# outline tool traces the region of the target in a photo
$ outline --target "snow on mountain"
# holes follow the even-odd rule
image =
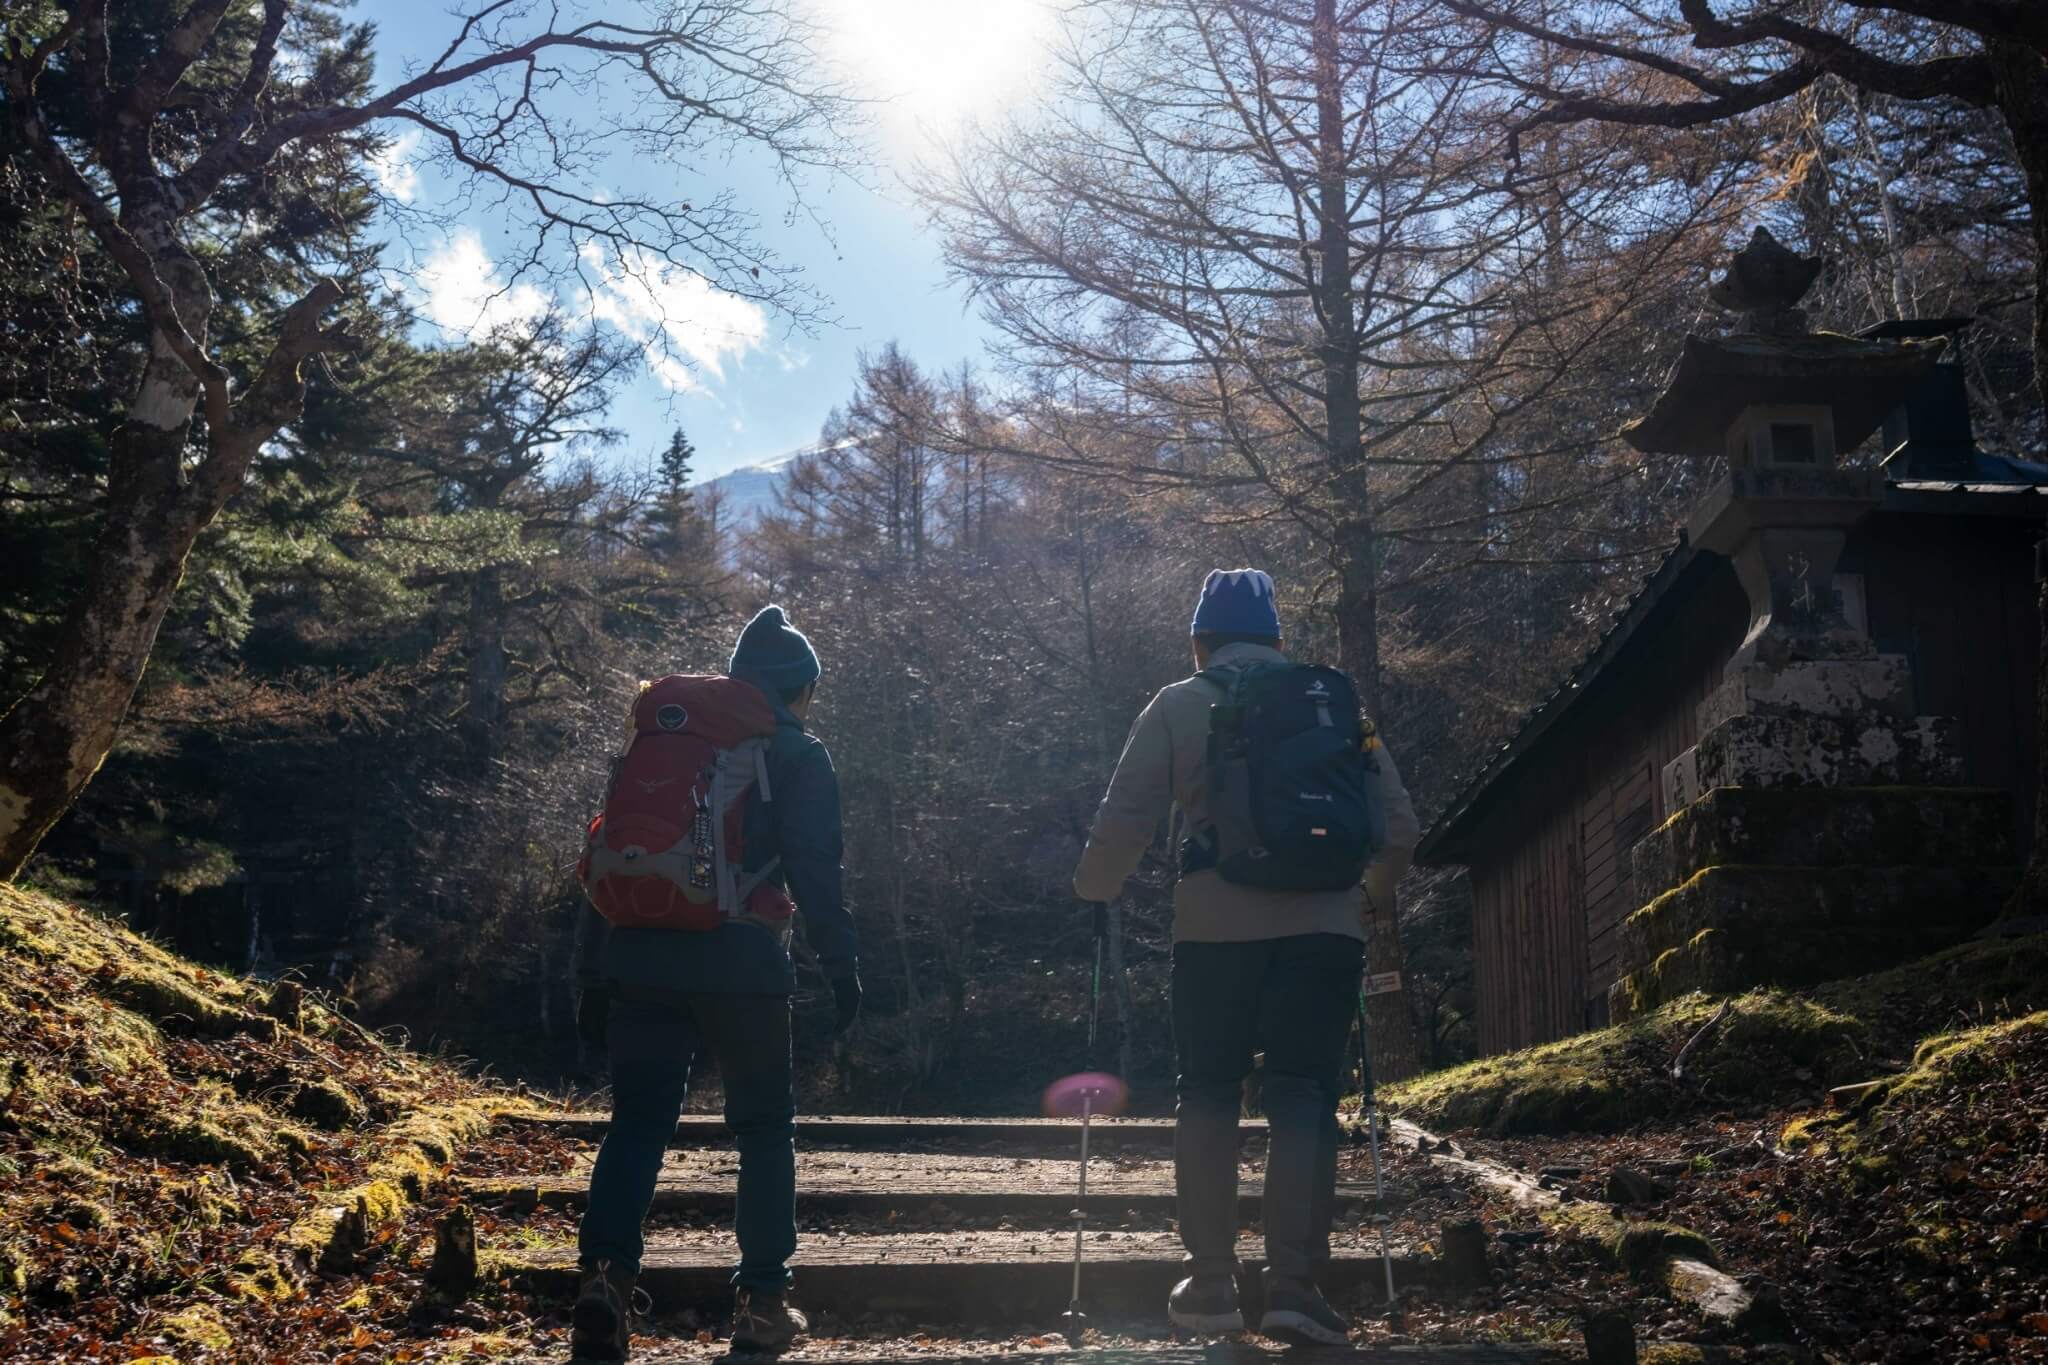
[[[760,463],[740,467],[696,485],[698,491],[715,490],[721,500],[720,520],[727,528],[740,529],[750,528],[758,522],[764,513],[774,508],[788,467],[794,461],[812,452],[806,447]]]

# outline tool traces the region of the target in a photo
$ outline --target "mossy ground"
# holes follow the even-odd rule
[[[1786,1148],[1829,1159],[1851,1184],[1865,1191],[1883,1187],[1899,1174],[1902,1164],[1932,1156],[1961,1164],[2004,1153],[2029,1135],[2011,1130],[2011,1116],[1992,1112],[1958,1125],[1947,1109],[1960,1103],[1966,1114],[1976,1109],[1976,1100],[2014,1078],[2048,1052],[2048,1010],[2003,1022],[1929,1038],[1920,1045],[1909,1068],[1862,1095],[1852,1107],[1815,1113],[1789,1123],[1780,1138]],[[1943,1241],[1953,1229],[1938,1220],[1927,1228],[1928,1250],[1938,1256]],[[2048,1209],[2042,1209],[2032,1222],[2048,1223]]]
[[[1639,1020],[1495,1058],[1487,1058],[1387,1088],[1382,1094],[1389,1106],[1434,1129],[1477,1129],[1506,1134],[1573,1131],[1613,1131],[1690,1106],[1701,1090],[1727,1099],[1762,1098],[1796,1085],[1810,1090],[1815,1076],[1852,1068],[1856,1021],[1817,1003],[1785,992],[1759,991],[1736,997],[1710,1048],[1704,1042],[1689,1067],[1693,1080],[1688,1087],[1668,1075],[1672,1057],[1719,1010],[1722,1000],[1698,994],[1681,998]]]
[[[1862,1080],[1904,1066],[1913,1044],[1935,1032],[2048,1007],[2048,935],[1968,943],[1907,966],[1806,991],[1759,990],[1728,998],[1691,994],[1627,1023],[1439,1072],[1384,1089],[1387,1105],[1429,1127],[1523,1134],[1577,1131],[1610,1132],[1709,1106],[1761,1108],[1817,1098],[1828,1086]],[[1670,1076],[1672,1059],[1725,1002],[1732,1009],[1693,1053],[1683,1083]]]
[[[61,1358],[311,1359],[323,1300],[349,1291],[309,1276],[341,1209],[367,1209],[373,1242],[391,1242],[396,1220],[436,1187],[462,1151],[500,1114],[525,1102],[387,1045],[311,1001],[296,1031],[266,1013],[270,989],[183,960],[106,918],[36,892],[0,884],[0,1359],[48,1359],[52,1332],[66,1342]]]

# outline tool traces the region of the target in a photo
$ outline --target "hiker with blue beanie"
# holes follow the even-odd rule
[[[745,796],[735,796],[717,853],[739,846],[729,885],[745,893],[739,913],[723,915],[708,891],[709,928],[624,926],[594,909],[605,889],[591,879],[577,946],[578,1026],[584,1044],[607,1055],[614,1109],[594,1167],[578,1241],[584,1289],[576,1304],[571,1350],[577,1360],[625,1360],[646,1218],[696,1058],[709,1053],[724,1083],[726,1120],[739,1151],[734,1351],[774,1353],[808,1326],[788,1301],[789,1261],[796,1248],[794,1118],[790,1000],[797,982],[788,943],[791,903],[831,987],[840,1030],[852,1025],[861,1003],[855,928],[842,899],[842,831],[838,782],[829,754],[805,726],[822,670],[816,651],[776,605],[752,618],[736,642],[725,677],[675,677],[642,686],[619,771],[660,749],[663,729],[679,740],[701,729],[723,746],[743,732]],[[695,773],[640,784],[672,791],[681,806]],[[712,865],[709,849],[691,871],[708,887]],[[708,714],[726,706],[740,717]]]
[[[1349,1324],[1324,1299],[1315,1281],[1330,1256],[1339,1130],[1335,1114],[1346,1044],[1363,968],[1364,911],[1389,905],[1421,832],[1409,797],[1350,680],[1335,670],[1291,663],[1284,654],[1274,583],[1263,570],[1212,570],[1203,586],[1190,627],[1197,673],[1162,689],[1139,715],[1102,801],[1073,881],[1082,900],[1113,901],[1170,814],[1176,845],[1171,995],[1178,1082],[1175,1163],[1178,1217],[1189,1273],[1169,1295],[1168,1316],[1177,1327],[1202,1334],[1244,1330],[1238,1283],[1238,1130],[1243,1084],[1262,1048],[1262,1096],[1270,1131],[1262,1206],[1267,1255],[1260,1332],[1295,1343],[1344,1344]]]

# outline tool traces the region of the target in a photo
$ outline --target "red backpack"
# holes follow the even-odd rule
[[[709,931],[741,915],[785,927],[794,909],[780,888],[767,881],[778,859],[751,873],[744,873],[744,817],[748,796],[757,789],[764,801],[772,799],[765,762],[777,720],[767,697],[754,685],[725,676],[671,675],[643,687],[635,703],[625,750],[616,758],[601,813],[590,823],[577,875],[595,908],[614,926]]]

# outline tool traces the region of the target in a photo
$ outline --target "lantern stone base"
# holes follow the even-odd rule
[[[1761,986],[1798,987],[1876,971],[1951,947],[1992,921],[2019,878],[2014,866],[1961,868],[1724,866],[1708,868],[1638,910],[1622,923],[1617,953],[1624,973],[1609,990],[1610,1018],[1616,1023],[1640,1016],[1692,990],[1732,993]]]
[[[1633,883],[1650,897],[1677,887],[1709,868],[1730,866],[1802,869],[1832,867],[1977,867],[2015,864],[2015,818],[2009,793],[1982,788],[1887,786],[1822,789],[1720,788],[1707,793],[1636,844],[1629,857]]]

